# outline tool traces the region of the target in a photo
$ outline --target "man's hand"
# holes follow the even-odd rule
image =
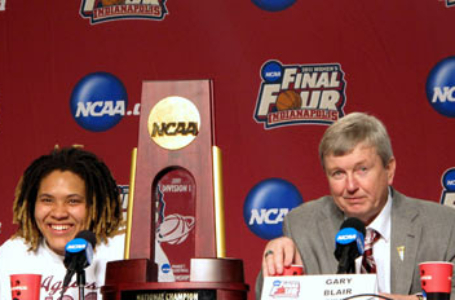
[[[263,276],[272,276],[283,273],[285,267],[289,266],[292,264],[303,265],[303,263],[299,253],[294,243],[290,238],[286,237],[281,237],[271,240],[266,246],[264,252],[262,264],[262,268]]]

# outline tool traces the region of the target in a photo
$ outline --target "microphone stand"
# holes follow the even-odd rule
[[[84,300],[85,298],[84,290],[86,282],[85,275],[85,271],[83,268],[81,271],[77,271],[77,283],[79,290],[79,300]]]
[[[338,271],[337,269],[337,274],[354,274],[355,272],[355,257],[353,257],[353,253],[350,251],[349,247],[345,247],[339,260]]]

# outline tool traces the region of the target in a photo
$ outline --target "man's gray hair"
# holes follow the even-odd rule
[[[322,165],[324,168],[324,157],[328,155],[341,156],[350,153],[358,144],[363,143],[367,146],[371,146],[375,148],[385,167],[393,156],[393,152],[390,139],[386,129],[383,123],[375,117],[364,113],[355,112],[347,115],[330,126],[325,132],[319,146],[319,154]]]

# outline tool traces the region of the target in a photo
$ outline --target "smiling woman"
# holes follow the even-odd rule
[[[84,181],[77,175],[69,171],[63,171],[56,170],[51,173],[42,179],[35,205],[35,210],[34,215],[38,229],[44,237],[49,247],[55,252],[64,256],[65,247],[67,243],[75,237],[77,233],[85,229],[87,217],[86,190]]]
[[[107,261],[122,259],[123,255],[124,236],[119,230],[122,223],[121,205],[117,185],[107,166],[93,154],[79,148],[54,149],[56,150],[37,159],[27,168],[18,185],[14,205],[14,223],[19,225],[17,232],[0,247],[0,300],[11,299],[10,274],[38,274],[42,275],[40,299],[48,299],[60,295],[64,276],[66,272],[63,262],[66,244],[84,229],[95,233],[97,240],[93,262],[86,270],[86,297],[100,298],[99,287],[104,284],[105,266]],[[64,295],[77,299],[78,289],[73,279]]]

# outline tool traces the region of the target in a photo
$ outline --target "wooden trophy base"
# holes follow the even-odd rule
[[[125,300],[129,299],[160,300],[246,300],[249,287],[244,283],[243,266],[243,262],[238,259],[223,258],[219,259],[215,258],[193,258],[191,261],[191,276],[189,282],[152,282],[157,278],[152,278],[152,274],[157,274],[155,264],[151,264],[148,259],[136,259],[110,262],[107,264],[106,277],[106,285],[101,288],[104,300]]]

